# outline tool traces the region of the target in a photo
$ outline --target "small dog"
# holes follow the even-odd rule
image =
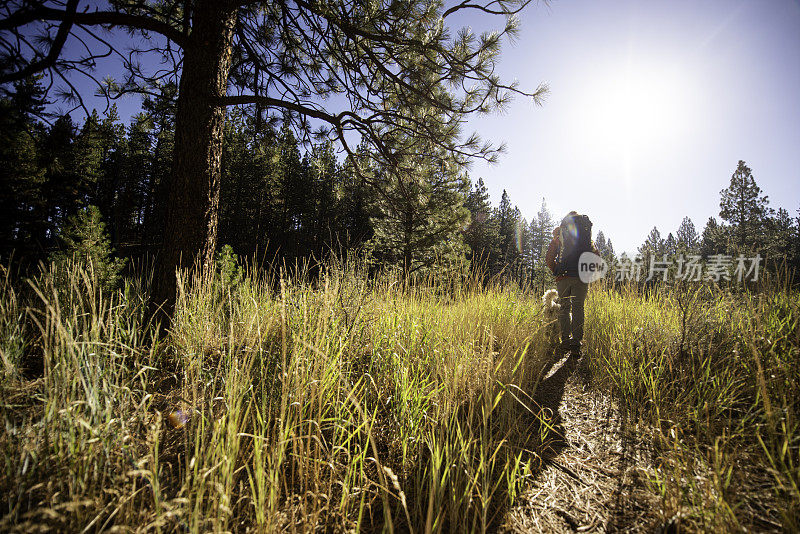
[[[558,302],[558,292],[554,289],[550,289],[543,294],[542,298],[543,310],[542,319],[546,334],[548,340],[552,346],[557,346],[560,342],[560,329],[558,321],[558,316],[561,306]]]
[[[560,304],[557,302],[558,298],[558,291],[555,289],[550,289],[543,294],[542,298],[542,302],[545,308],[545,313],[551,312],[555,318],[560,308]]]

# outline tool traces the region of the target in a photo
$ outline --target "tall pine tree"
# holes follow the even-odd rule
[[[389,261],[399,263],[406,277],[437,262],[456,261],[464,257],[466,249],[463,240],[462,232],[469,219],[469,211],[463,206],[469,190],[469,184],[459,165],[454,160],[447,163],[441,158],[430,159],[407,156],[401,164],[377,168],[375,177],[382,183],[380,194],[376,195],[377,209],[380,215],[373,220],[374,233],[373,242],[376,251]]]
[[[638,251],[644,261],[649,261],[650,256],[653,255],[660,260],[665,252],[665,243],[658,229],[654,227],[641,247],[639,247]]]
[[[731,225],[731,232],[733,251],[748,254],[754,252],[763,238],[766,220],[770,213],[768,205],[768,197],[763,195],[761,190],[756,183],[750,168],[746,166],[745,162],[740,160],[736,170],[732,175],[729,187],[721,191],[720,210],[720,217]]]
[[[696,253],[699,245],[699,237],[692,221],[687,215],[683,219],[676,233],[676,252],[684,255]]]
[[[723,254],[727,252],[728,234],[728,228],[718,223],[714,217],[710,217],[707,222],[701,236],[699,247],[699,252],[704,258],[718,254]]]
[[[44,184],[46,179],[44,167],[40,163],[40,146],[45,131],[36,118],[43,112],[45,106],[44,91],[37,79],[29,78],[14,84],[13,90],[0,100],[0,258],[5,260],[16,251],[16,256],[40,253],[47,244],[48,224]]]

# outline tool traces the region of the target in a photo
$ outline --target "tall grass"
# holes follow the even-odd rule
[[[800,441],[798,381],[800,377],[800,307],[797,293],[781,286],[757,293],[732,292],[710,285],[663,287],[644,292],[632,286],[592,291],[587,307],[588,349],[596,382],[618,394],[625,409],[654,429],[658,469],[652,488],[662,496],[664,520],[678,519],[683,528],[705,531],[770,530],[800,530]]]
[[[538,461],[529,430],[537,427],[536,408],[528,397],[548,362],[550,349],[536,297],[497,287],[486,289],[452,280],[432,280],[409,287],[390,274],[367,280],[365,268],[353,265],[326,269],[314,282],[301,273],[268,278],[254,272],[232,287],[219,277],[181,279],[175,315],[166,340],[157,343],[144,319],[144,291],[130,281],[123,292],[103,294],[90,268],[53,267],[29,284],[34,296],[24,314],[17,291],[7,280],[2,305],[4,379],[2,389],[4,475],[0,487],[4,517],[0,529],[98,531],[114,527],[150,531],[313,530],[485,531],[498,523]],[[24,379],[15,343],[26,324],[32,331],[26,341],[30,358],[43,357],[43,376]]]
[[[24,307],[20,305],[19,301],[13,287],[13,279],[9,270],[0,266],[0,289],[5,297],[0,300],[0,376],[5,380],[13,380],[17,378],[26,344],[25,325],[24,318],[25,314]]]
[[[175,315],[167,335],[159,338],[145,321],[146,289],[138,279],[127,280],[122,290],[105,293],[92,270],[66,264],[51,267],[24,284],[3,272],[0,302],[0,340],[3,473],[0,479],[1,530],[85,531],[324,531],[481,532],[495,529],[538,466],[548,424],[531,396],[552,359],[553,328],[544,323],[537,294],[448,275],[406,284],[390,272],[368,278],[364,264],[325,265],[318,275],[252,272],[240,280],[219,274],[181,279]],[[657,468],[649,484],[661,497],[663,518],[690,530],[800,529],[800,433],[798,429],[798,295],[782,288],[751,294],[697,286],[642,292],[635,288],[593,287],[587,306],[587,351],[595,386],[618,397],[623,408],[650,428]]]
[[[4,363],[20,364],[24,356],[14,356],[21,346],[41,360],[44,375],[34,380],[24,380],[19,366],[6,373],[0,390],[4,427],[1,443],[4,461],[2,483],[5,529],[14,524],[19,530],[75,526],[98,531],[125,515],[130,522],[140,521],[149,500],[140,477],[130,474],[139,471],[143,460],[141,446],[148,431],[152,395],[148,391],[157,345],[153,344],[150,350],[144,348],[140,320],[143,302],[126,291],[107,295],[96,289],[93,272],[62,264],[59,272],[49,271],[31,286],[39,305],[22,313],[15,289],[6,283],[2,307],[5,336],[2,345]],[[27,328],[38,333],[21,343],[14,340]],[[57,285],[56,280],[69,280],[68,284]]]

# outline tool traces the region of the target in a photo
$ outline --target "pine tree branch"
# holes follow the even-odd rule
[[[456,12],[467,9],[475,9],[487,14],[496,15],[515,15],[522,11],[533,0],[526,0],[520,4],[517,8],[510,10],[503,7],[499,9],[493,9],[492,6],[503,4],[498,0],[494,0],[484,5],[471,3],[467,0],[465,0],[460,3],[448,9],[443,13],[442,18],[444,18]]]
[[[242,105],[260,104],[267,107],[277,107],[292,111],[310,117],[325,121],[334,126],[341,125],[343,114],[333,115],[319,109],[306,106],[293,102],[266,96],[254,95],[232,95],[223,97],[218,100],[218,104],[223,106]]]
[[[26,67],[16,72],[0,75],[0,83],[7,83],[21,80],[31,75],[54,66],[69,35],[73,26],[78,4],[78,0],[68,0],[65,11],[65,17],[57,32],[56,36],[47,55],[43,59],[29,63]]]
[[[73,7],[77,9],[77,2],[70,0],[65,10],[61,10],[42,6],[36,8],[17,11],[4,20],[0,21],[0,31],[17,31],[23,26],[30,23],[40,21],[68,21],[72,24],[116,26],[148,31],[160,34],[182,47],[186,46],[188,42],[188,36],[181,31],[168,24],[152,18],[128,13],[108,11],[79,12],[69,7],[74,3]]]

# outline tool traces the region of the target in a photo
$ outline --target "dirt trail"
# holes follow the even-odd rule
[[[552,417],[552,430],[548,436],[543,468],[534,475],[529,488],[508,513],[503,532],[648,532],[667,530],[656,515],[658,509],[656,498],[649,489],[648,475],[653,475],[648,453],[635,428],[631,428],[624,414],[607,395],[587,387],[589,381],[587,360],[567,356],[554,364],[550,372],[537,390],[535,399]]]

